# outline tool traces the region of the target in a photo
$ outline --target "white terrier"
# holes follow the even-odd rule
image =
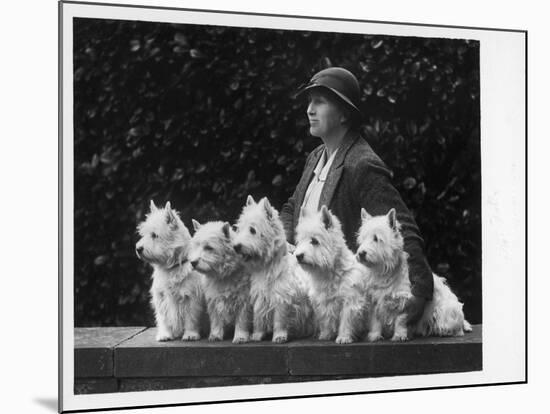
[[[310,296],[314,309],[316,321],[318,338],[322,340],[332,340],[336,339],[336,343],[351,343],[362,338],[366,330],[367,306],[367,273],[364,267],[357,262],[354,255],[346,245],[340,221],[323,205],[320,212],[310,212],[302,208],[296,232],[297,245],[294,254],[298,262],[310,276],[312,281]]]
[[[372,217],[363,208],[361,211],[362,223],[357,240],[359,247],[357,253],[358,260],[368,268],[371,274],[369,292],[373,310],[370,315],[368,340],[375,341],[389,336],[394,341],[404,341],[409,339],[410,334],[446,336],[461,336],[466,331],[471,331],[471,326],[464,318],[462,309],[463,305],[442,278],[434,274],[434,284],[433,299],[427,303],[423,315],[414,328],[414,332],[408,332],[405,305],[412,295],[407,262],[408,255],[404,250],[404,242],[400,230],[400,225],[396,218],[396,211],[392,208],[387,215]]]
[[[249,195],[246,204],[238,220],[234,246],[235,251],[241,255],[247,268],[251,274],[251,283],[250,296],[253,309],[253,329],[252,340],[261,341],[268,333],[273,332],[273,342],[280,343],[287,342],[290,337],[302,337],[311,335],[312,321],[312,311],[308,296],[307,278],[297,265],[295,257],[288,253],[284,229],[276,209],[271,206],[266,197],[257,203]]]
[[[200,319],[204,304],[204,298],[201,286],[201,276],[193,270],[187,259],[187,251],[191,237],[188,230],[180,219],[176,211],[172,210],[169,201],[164,208],[158,208],[151,200],[150,211],[145,220],[137,227],[141,238],[136,245],[136,253],[139,258],[153,266],[151,294],[151,303],[155,313],[157,328],[156,341],[165,341],[180,337],[186,341],[200,340]]]
[[[193,268],[204,275],[204,291],[210,323],[210,330],[209,341],[221,341],[224,337],[225,328],[234,327],[233,343],[244,343],[249,341],[251,328],[250,277],[243,267],[241,259],[234,250],[232,245],[233,233],[230,224],[219,221],[208,222],[201,225],[198,221],[192,220],[195,232],[191,241],[189,260]]]

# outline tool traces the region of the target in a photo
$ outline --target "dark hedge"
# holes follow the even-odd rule
[[[320,141],[308,136],[304,102],[292,98],[294,91],[317,71],[328,66],[344,66],[356,74],[363,89],[364,136],[395,173],[394,183],[413,212],[425,239],[427,257],[434,270],[447,278],[465,304],[466,315],[473,323],[481,323],[481,206],[479,82],[479,42],[467,40],[382,36],[87,19],[74,19],[75,325],[153,325],[148,296],[150,269],[135,257],[136,224],[144,218],[150,198],[161,204],[170,199],[190,228],[190,219],[207,220],[218,219],[235,220],[249,193],[258,198],[266,195],[279,210],[297,184],[307,155]]]

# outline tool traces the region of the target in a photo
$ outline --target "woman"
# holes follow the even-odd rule
[[[396,209],[405,243],[405,251],[409,254],[408,263],[413,296],[407,305],[408,323],[413,325],[421,316],[427,300],[431,300],[433,292],[433,275],[423,253],[423,240],[412,215],[391,183],[392,173],[358,132],[361,114],[358,108],[360,97],[360,88],[356,77],[346,69],[334,67],[322,70],[313,76],[308,84],[298,91],[297,95],[308,94],[307,114],[310,124],[309,131],[312,136],[319,137],[323,143],[313,150],[307,158],[302,176],[292,196],[283,207],[281,212],[288,243],[294,244],[294,233],[302,206],[317,209],[325,205],[340,219],[347,244],[355,252],[357,248],[355,237],[361,223],[360,211],[364,207],[371,216],[385,214],[392,208]]]

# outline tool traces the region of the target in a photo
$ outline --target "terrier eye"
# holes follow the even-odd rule
[[[152,234],[151,232],[151,238],[154,239],[155,239],[159,236],[157,234],[153,232]]]
[[[254,235],[256,234],[256,231],[254,227],[250,227],[250,233]]]
[[[378,235],[374,235],[373,237],[373,241],[376,242],[380,241],[379,240],[377,236]]]
[[[315,246],[319,245],[319,241],[315,238],[313,238],[315,237],[311,238],[311,244]]]
[[[238,231],[238,226],[237,225],[233,225],[232,228],[233,231],[236,232]]]
[[[212,251],[213,249],[213,247],[209,245],[205,245],[204,248],[204,250],[208,251]]]

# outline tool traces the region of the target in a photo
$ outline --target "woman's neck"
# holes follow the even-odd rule
[[[327,153],[327,159],[330,158],[343,142],[344,138],[348,131],[348,128],[342,128],[326,137],[323,137],[322,140],[325,146]]]

